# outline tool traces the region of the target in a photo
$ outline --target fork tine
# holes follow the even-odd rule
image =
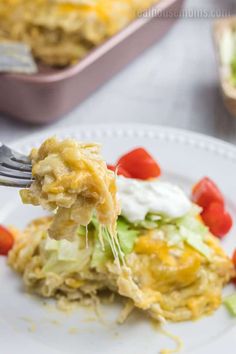
[[[0,164],[0,175],[2,176],[14,178],[18,179],[31,180],[32,180],[32,176],[31,172],[19,171],[15,171],[17,170],[10,169]]]
[[[1,145],[0,148],[0,156],[6,157],[14,161],[22,163],[29,165],[31,165],[31,163],[30,159],[26,156],[22,154],[11,149],[5,145]]]
[[[12,151],[12,160],[15,161],[29,165],[31,165],[31,163],[30,159],[26,156],[19,153],[13,150]]]
[[[0,185],[8,186],[13,187],[29,187],[32,183],[33,179],[32,178],[32,166],[30,160],[25,156],[17,152],[13,151],[5,145],[1,145],[0,148]]]
[[[30,187],[32,181],[20,179],[11,178],[2,176],[0,174],[0,185],[11,187],[20,187],[18,188]]]
[[[10,169],[12,169],[18,171],[31,172],[32,170],[32,166],[30,165],[12,160],[10,158],[6,158],[1,162],[0,160],[0,165],[1,165]]]

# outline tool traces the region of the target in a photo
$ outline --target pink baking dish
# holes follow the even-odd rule
[[[39,73],[32,75],[6,74],[1,74],[0,79],[0,111],[4,113],[22,120],[34,123],[49,123],[57,119],[74,108],[100,86],[147,48],[153,44],[165,34],[176,20],[184,0],[160,0],[160,2],[151,8],[158,13],[158,17],[152,17],[150,16],[139,18],[133,22],[123,30],[100,46],[95,49],[77,64],[71,67],[63,69],[40,68]]]

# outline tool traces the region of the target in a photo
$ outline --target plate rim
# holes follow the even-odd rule
[[[67,126],[63,126],[56,128],[50,127],[42,130],[42,131],[27,135],[21,138],[9,142],[9,145],[14,148],[22,147],[23,144],[29,144],[30,141],[44,138],[47,135],[64,135],[68,132],[76,131],[76,128],[94,130],[96,136],[97,135],[103,136],[105,135],[113,137],[122,137],[121,132],[123,133],[125,138],[132,137],[143,137],[147,134],[149,138],[154,138],[164,136],[168,137],[170,141],[177,141],[180,143],[186,143],[192,141],[192,145],[196,147],[196,145],[204,150],[209,150],[207,145],[211,146],[210,150],[221,155],[225,155],[232,161],[236,161],[236,146],[232,143],[226,141],[222,139],[198,132],[190,130],[154,124],[132,123],[116,123],[112,124],[108,123],[96,123],[82,124],[78,123]],[[180,139],[181,135],[183,139]]]

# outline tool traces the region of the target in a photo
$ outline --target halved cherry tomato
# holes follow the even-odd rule
[[[108,169],[109,169],[115,172],[117,171],[117,175],[121,175],[128,178],[131,178],[131,176],[125,169],[120,166],[117,166],[117,167],[114,165],[107,165]]]
[[[13,246],[14,242],[14,238],[12,234],[9,230],[4,227],[0,225],[0,255],[7,255],[10,250]]]
[[[208,207],[204,209],[201,215],[204,222],[209,228],[213,235],[218,236],[216,237],[222,238],[229,232],[231,228],[233,223],[231,215],[227,212],[222,204],[223,203],[213,202]]]
[[[220,190],[216,184],[209,178],[205,177],[199,181],[193,188],[192,193],[192,201],[203,208],[204,208],[208,207],[210,203],[215,202],[219,203],[223,205],[224,205],[224,198]]]
[[[161,173],[161,171],[160,167],[150,154],[143,148],[137,148],[133,150],[124,155],[118,160],[117,165],[118,166],[125,169],[131,176],[133,178],[141,179],[144,180],[152,178],[159,177]]]

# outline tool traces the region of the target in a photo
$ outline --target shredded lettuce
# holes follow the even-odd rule
[[[184,227],[185,226],[181,226],[180,229],[180,233],[184,241],[190,246],[196,250],[204,256],[209,259],[212,253],[211,249],[205,244],[203,238],[201,234],[193,231]]]
[[[103,246],[101,243],[99,239],[99,225],[97,221],[93,220],[94,230],[94,245],[93,250],[91,263],[91,267],[96,267],[104,265],[110,258],[111,260],[113,256],[112,252],[107,235],[107,233],[102,230],[103,234]]]
[[[48,251],[52,251],[56,252],[58,260],[65,261],[72,261],[77,260],[78,247],[78,243],[77,241],[73,242],[71,242],[67,240],[57,240],[59,241],[49,238],[48,238],[45,243],[45,250]]]
[[[176,225],[163,225],[161,228],[161,229],[164,233],[166,239],[169,246],[177,246],[182,247],[183,245],[183,240],[182,236],[179,231]]]
[[[78,243],[76,242],[71,242],[67,240],[61,240],[59,241],[58,254],[58,260],[61,261],[76,261],[78,256]]]
[[[43,269],[45,272],[66,273],[70,273],[70,272],[82,270],[90,261],[91,252],[91,248],[86,248],[80,249],[79,239],[73,242],[70,242],[66,240],[55,240],[47,238],[44,245],[43,251],[45,254],[45,263]]]
[[[207,227],[197,218],[202,209],[197,206],[193,205],[190,211],[183,217],[175,219],[166,218],[166,217],[149,213],[143,222],[133,224],[128,221],[124,217],[120,216],[117,222],[117,232],[120,245],[122,252],[126,255],[132,252],[134,247],[134,243],[143,230],[149,230],[156,229],[163,233],[163,237],[167,240],[169,246],[177,246],[183,248],[184,242],[208,259],[212,256],[212,251],[205,242],[205,238],[209,231]],[[96,266],[104,264],[107,260],[112,259],[112,254],[108,240],[105,234],[104,237],[104,251],[97,236],[98,232],[98,223],[96,219],[92,221],[96,229],[95,236],[95,241],[92,259],[92,265],[96,267]]]
[[[199,207],[193,205],[192,209],[183,217],[176,219],[171,219],[158,215],[149,213],[143,222],[133,224],[120,215],[117,221],[117,235],[121,251],[125,256],[131,253],[134,248],[135,241],[144,230],[157,230],[163,233],[163,237],[167,242],[169,246],[177,246],[181,248],[186,243],[208,259],[211,255],[212,251],[204,241],[205,237],[209,231],[208,229],[198,218],[200,211]],[[109,232],[106,227],[101,227],[96,217],[93,217],[86,232],[86,227],[80,226],[77,232],[78,237],[73,243],[66,240],[57,241],[49,238],[45,239],[44,250],[47,255],[44,270],[57,272],[64,271],[78,270],[88,263],[93,267],[103,266],[107,261],[113,259],[113,255],[111,247],[111,242]],[[99,234],[101,231],[104,245],[101,244]],[[85,237],[88,237],[89,248],[85,247],[86,243]]]
[[[158,224],[157,222],[146,219],[145,220],[140,222],[133,225],[135,228],[140,229],[151,230],[157,228]]]
[[[148,214],[143,222],[137,224],[132,224],[123,217],[119,217],[117,223],[117,231],[121,249],[124,253],[126,255],[133,251],[135,241],[142,232],[143,230],[156,229],[163,232],[163,236],[167,241],[169,246],[177,246],[182,248],[185,243],[207,258],[210,259],[212,251],[205,242],[205,238],[209,231],[207,227],[197,218],[201,210],[198,206],[193,205],[192,209],[184,217],[176,219],[168,219],[162,216],[152,214]],[[104,235],[105,243],[104,251],[97,237],[96,236],[95,246],[93,254],[93,266],[104,264],[109,259],[111,259],[112,255],[109,244],[105,236]]]
[[[134,247],[135,240],[136,240],[139,234],[139,231],[134,229],[131,224],[130,224],[123,218],[119,218],[117,222],[117,230],[118,238],[120,245],[121,249],[124,253],[126,255],[132,252],[132,251]]]
[[[234,295],[231,295],[224,299],[223,303],[225,304],[229,311],[233,316],[236,316],[236,294],[232,294]]]
[[[57,251],[58,249],[58,241],[54,239],[48,237],[45,242],[44,249],[47,251]]]
[[[201,208],[193,204],[192,208],[186,215],[182,217],[177,219],[173,219],[167,218],[163,216],[152,214],[148,214],[143,222],[133,226],[137,228],[152,229],[157,229],[164,232],[164,236],[170,246],[177,246],[182,247],[184,242],[209,259],[212,253],[211,249],[208,247],[204,241],[205,237],[209,231],[207,227],[197,218],[201,211]]]
[[[221,61],[224,66],[230,69],[230,81],[232,85],[236,86],[236,31],[229,29],[224,31],[224,34],[220,42],[220,51]]]
[[[145,229],[149,230],[154,229],[158,227],[159,223],[162,218],[160,215],[152,214],[153,213],[148,213],[145,218],[146,219],[137,223],[133,224],[133,227],[135,227],[139,229]]]
[[[106,263],[107,260],[112,259],[113,255],[109,242],[109,237],[108,233],[109,231],[105,228],[102,229],[103,235],[104,245],[104,249],[102,246],[99,239],[98,235],[99,229],[99,225],[96,219],[93,219],[92,222],[95,228],[94,235],[94,248],[92,258],[91,266],[94,267],[101,266]],[[122,217],[117,220],[117,234],[121,250],[126,255],[132,252],[136,238],[138,237],[139,231],[135,230],[129,222]]]
[[[234,86],[236,86],[236,53],[235,51],[235,56],[232,61],[231,64],[232,80]]]
[[[185,216],[177,221],[177,226],[182,239],[184,241],[190,246],[196,250],[207,258],[211,258],[210,257],[212,253],[211,249],[204,243],[204,239],[207,234],[209,231],[207,227],[199,220],[198,219],[196,215],[190,213]]]

